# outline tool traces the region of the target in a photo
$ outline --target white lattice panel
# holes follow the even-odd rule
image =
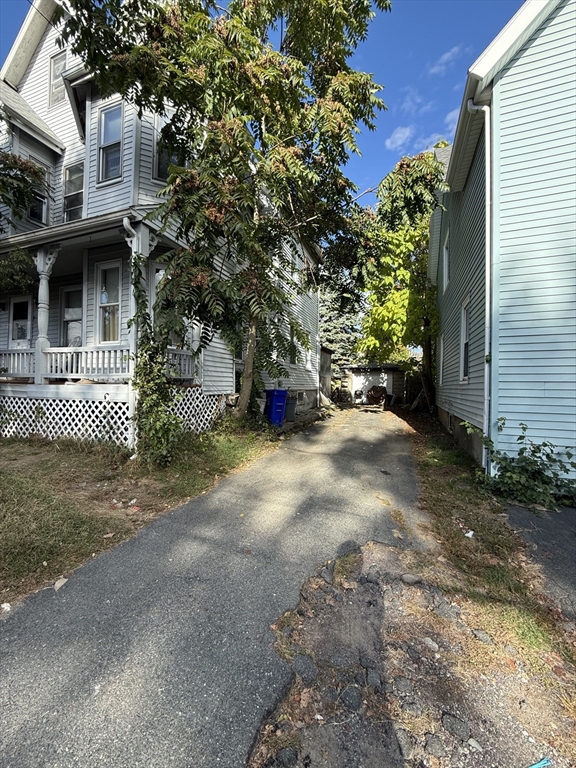
[[[175,400],[173,409],[175,414],[181,418],[185,428],[198,433],[208,431],[218,417],[225,410],[226,395],[204,395],[200,387],[189,387],[187,388],[176,388],[172,390]]]
[[[100,400],[6,397],[0,397],[0,433],[7,437],[14,436],[27,437],[35,433],[51,439],[66,436],[82,439],[110,441],[123,445],[128,445],[131,423],[128,403]]]

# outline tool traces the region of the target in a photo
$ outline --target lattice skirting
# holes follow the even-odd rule
[[[6,437],[14,436],[25,437],[35,434],[52,439],[67,436],[79,439],[111,441],[126,446],[130,440],[131,422],[128,403],[103,400],[42,398],[31,398],[4,396],[0,398],[0,434]]]
[[[28,437],[34,434],[53,439],[66,436],[95,441],[110,441],[122,445],[129,445],[132,437],[132,420],[128,403],[103,400],[43,398],[0,396],[0,435],[6,437]],[[226,395],[203,395],[201,388],[174,388],[173,412],[181,418],[185,429],[199,433],[209,430],[226,407]]]
[[[226,395],[218,394],[209,395],[203,393],[200,387],[182,387],[172,389],[174,397],[174,413],[181,418],[185,429],[199,433],[209,430],[215,421],[226,408]]]

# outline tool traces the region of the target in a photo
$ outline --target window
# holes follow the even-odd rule
[[[84,163],[81,162],[76,164],[69,166],[64,170],[64,221],[69,222],[78,220],[82,218],[83,210]]]
[[[45,183],[43,189],[34,190],[33,195],[33,200],[28,209],[27,215],[29,219],[40,224],[48,224],[48,202],[47,191],[50,181],[50,172],[48,167],[39,160],[31,155],[27,158],[35,164],[45,169]]]
[[[61,298],[62,313],[61,318],[61,345],[65,347],[74,346],[72,347],[82,346],[83,304],[82,286],[63,287]]]
[[[312,350],[308,348],[305,352],[305,369],[311,372],[312,368]]]
[[[98,335],[100,343],[119,342],[120,299],[121,271],[119,262],[105,264],[97,265],[96,298],[98,310]]]
[[[99,118],[99,135],[98,139],[99,153],[99,181],[106,181],[120,178],[122,174],[121,161],[122,135],[122,104],[101,110]]]
[[[470,306],[469,297],[462,303],[461,316],[461,334],[460,357],[460,381],[468,381],[469,375],[469,339],[470,317]]]
[[[9,335],[9,348],[26,348],[30,347],[31,337],[32,306],[32,300],[31,296],[11,297],[10,304]]]
[[[450,277],[450,231],[448,228],[445,238],[443,248],[443,291],[445,291],[448,285]]]
[[[163,148],[162,143],[162,128],[172,119],[172,112],[164,116],[157,115],[155,121],[155,132],[158,140],[155,146],[153,170],[153,177],[158,180],[166,181],[168,177],[168,170],[170,165],[177,164],[178,160],[176,153],[170,154],[168,149]]]
[[[66,94],[64,81],[62,75],[66,67],[66,51],[62,51],[50,59],[50,84],[49,103],[51,107],[65,100]]]

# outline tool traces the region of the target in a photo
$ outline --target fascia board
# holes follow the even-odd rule
[[[563,0],[527,0],[524,4],[510,21],[470,67],[469,71],[478,81],[478,93],[482,92],[486,87],[490,85],[496,75],[502,70],[529,39],[546,18],[558,7]]]
[[[481,133],[484,118],[481,113],[469,113],[467,105],[470,98],[478,105],[491,104],[491,86],[496,75],[506,66],[542,23],[564,0],[527,0],[510,21],[493,41],[476,60],[469,69],[460,111],[447,177],[451,191],[458,192],[462,190],[466,181],[478,139]]]
[[[0,77],[10,84],[13,88],[17,89],[53,15],[57,5],[56,0],[34,0],[29,10],[21,28],[0,72]]]
[[[63,155],[65,149],[64,145],[55,143],[50,137],[25,120],[13,114],[6,110],[9,121],[14,125],[27,133],[39,142],[50,149],[58,155]]]
[[[87,235],[94,232],[100,234],[106,230],[117,228],[122,228],[123,219],[128,216],[133,222],[141,217],[135,216],[134,210],[126,209],[102,215],[49,227],[43,227],[33,231],[26,232],[0,240],[0,253],[6,253],[17,247],[26,248],[39,247],[48,243],[63,242]]]

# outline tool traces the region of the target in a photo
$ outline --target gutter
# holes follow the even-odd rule
[[[487,105],[480,106],[475,104],[472,98],[467,101],[467,108],[470,113],[483,112],[485,121],[485,308],[484,331],[484,395],[483,418],[483,433],[489,440],[491,436],[491,419],[490,415],[491,395],[491,340],[492,328],[491,324],[492,306],[492,221],[493,215],[492,192],[492,140],[491,107]],[[482,464],[487,473],[490,469],[487,449],[484,445]]]
[[[0,253],[7,252],[19,246],[25,249],[44,245],[53,242],[63,242],[84,236],[93,233],[101,234],[106,230],[110,230],[122,225],[123,218],[127,216],[133,219],[136,213],[130,208],[123,211],[119,211],[109,214],[104,214],[79,220],[46,227],[40,227],[36,230],[21,233],[0,239]]]

